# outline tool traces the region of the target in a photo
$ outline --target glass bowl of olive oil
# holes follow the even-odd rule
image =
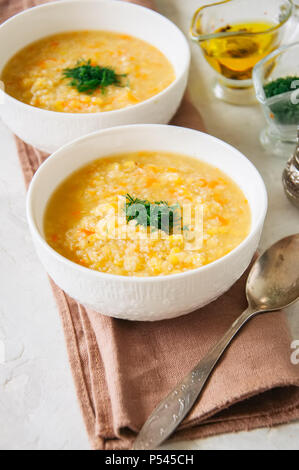
[[[264,147],[274,155],[280,156],[286,159],[293,154],[297,139],[297,129],[299,125],[299,42],[283,46],[269,55],[257,64],[253,71],[253,78],[257,99],[261,104],[263,109],[267,124],[266,128],[262,131],[260,139]]]
[[[252,79],[253,67],[262,59],[280,46],[288,22],[292,15],[294,6],[290,0],[225,0],[225,1],[209,4],[198,9],[193,17],[190,34],[192,39],[199,44],[207,61],[216,72],[217,77],[213,86],[215,96],[225,101],[238,105],[250,104],[256,101]]]

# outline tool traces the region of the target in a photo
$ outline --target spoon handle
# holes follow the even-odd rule
[[[257,313],[248,308],[233,324],[216,346],[203,358],[193,370],[188,373],[185,377],[164,400],[163,399],[150,416],[142,428],[135,441],[133,446],[133,450],[155,449],[165,441],[172,434],[192,408],[220,358],[244,324]]]

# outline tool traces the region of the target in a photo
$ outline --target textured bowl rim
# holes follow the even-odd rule
[[[30,184],[27,196],[26,209],[28,223],[31,231],[51,257],[55,257],[58,262],[64,263],[69,267],[102,279],[108,279],[112,281],[137,282],[137,283],[150,282],[166,282],[171,279],[173,280],[194,275],[199,272],[204,272],[224,262],[232,256],[241,251],[244,246],[252,239],[263,224],[267,212],[268,204],[268,198],[265,184],[259,172],[250,160],[237,149],[231,145],[211,135],[193,129],[176,126],[153,124],[137,124],[131,125],[121,126],[100,130],[79,138],[65,145],[51,155],[39,168],[35,174]],[[97,135],[116,133],[121,130],[134,128],[137,130],[144,127],[154,130],[160,128],[172,128],[180,130],[182,129],[202,135],[220,145],[239,153],[240,158],[250,166],[254,171],[264,197],[259,202],[261,208],[261,212],[258,219],[253,226],[253,220],[252,222],[250,232],[242,242],[235,248],[224,256],[218,259],[213,262],[198,268],[178,273],[158,276],[142,276],[144,277],[119,275],[96,271],[78,264],[68,259],[61,255],[50,246],[37,228],[33,212],[33,194],[35,185],[41,173],[47,171],[47,167],[50,161],[58,157],[61,153]]]
[[[99,116],[106,115],[113,116],[132,109],[135,110],[155,101],[157,98],[162,96],[172,90],[188,71],[190,66],[191,56],[190,46],[186,37],[176,24],[174,23],[166,17],[155,11],[137,4],[125,2],[113,2],[121,8],[127,8],[132,10],[136,9],[143,10],[145,15],[149,14],[167,23],[173,27],[181,38],[182,44],[185,43],[185,65],[178,74],[176,74],[174,81],[159,93],[139,103],[119,109],[108,111],[103,111],[92,113],[70,113],[48,110],[24,103],[5,92],[5,90],[0,89],[0,94],[3,94],[5,98],[13,102],[22,107],[28,108],[38,113],[46,113],[55,116],[68,116],[71,118],[83,119],[90,116]],[[12,16],[0,25],[0,30],[9,23],[14,21],[17,17],[29,15],[34,11],[38,9],[46,9],[58,7],[64,3],[73,4],[83,3],[100,4],[106,5],[111,4],[109,0],[67,0],[63,1],[56,1],[36,6],[23,11]],[[164,55],[173,67],[173,65],[165,53]],[[148,40],[147,42],[152,45]]]

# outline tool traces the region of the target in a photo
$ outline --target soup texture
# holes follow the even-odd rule
[[[240,188],[220,170],[202,161],[185,156],[162,152],[143,152],[118,155],[97,160],[80,169],[67,178],[56,190],[50,199],[45,213],[44,226],[45,237],[50,246],[63,256],[83,266],[106,273],[129,276],[157,276],[177,273],[201,267],[222,257],[238,246],[249,233],[251,221],[249,204]],[[136,207],[132,203],[137,201],[138,211],[129,212]],[[158,215],[167,212],[166,220]],[[150,207],[150,224],[147,217]]]
[[[161,51],[144,41],[128,35],[105,31],[79,31],[59,34],[44,38],[28,46],[16,54],[5,67],[1,78],[4,83],[6,92],[18,100],[30,105],[51,111],[75,113],[90,113],[115,110],[134,105],[148,99],[162,91],[174,81],[175,77],[173,66]],[[74,77],[67,76],[66,70],[73,70],[81,65],[85,65],[84,76],[78,71],[76,77],[76,84],[80,81],[80,92],[74,82]],[[107,86],[100,86],[109,82],[109,74],[108,69],[118,76],[118,83],[113,82]],[[101,75],[96,67],[102,67]],[[96,78],[98,82],[90,81]],[[98,89],[94,87],[99,83]]]

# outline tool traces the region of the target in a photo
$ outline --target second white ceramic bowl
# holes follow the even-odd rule
[[[51,153],[63,145],[79,137],[100,129],[127,124],[144,123],[167,123],[174,115],[182,99],[187,83],[190,60],[190,52],[188,43],[182,32],[168,19],[149,9],[125,2],[106,0],[76,0],[55,2],[27,10],[15,16],[0,26],[0,43],[6,47],[0,47],[0,75],[5,65],[14,54],[27,45],[43,37],[61,32],[80,30],[108,30],[130,34],[146,41],[160,49],[174,66],[176,79],[170,86],[157,95],[139,104],[118,110],[98,113],[81,114],[63,113],[44,110],[24,104],[5,93],[0,86],[0,115],[9,128],[24,141],[44,151]]]
[[[238,150],[223,142],[206,134],[193,130],[171,126],[153,125],[132,125],[104,130],[85,137],[65,146],[47,159],[34,176],[29,190],[27,202],[27,217],[37,252],[46,269],[57,285],[82,304],[103,314],[123,319],[151,321],[176,317],[192,311],[212,301],[228,290],[247,268],[258,246],[267,208],[267,196],[263,180],[253,165]],[[46,205],[53,192],[64,179],[79,168],[96,159],[117,153],[141,151],[142,150],[175,152],[191,156],[216,166],[234,180],[244,192],[250,206],[252,218],[250,233],[238,247],[222,258],[206,266],[183,273],[158,277],[127,277],[103,273],[80,266],[61,256],[48,245],[44,238],[43,221]]]

